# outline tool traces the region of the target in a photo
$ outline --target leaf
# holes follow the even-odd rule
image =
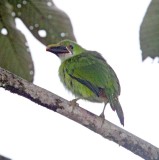
[[[0,0],[0,58],[0,66],[32,82],[33,81],[34,71],[33,63],[32,61],[30,52],[25,38],[21,32],[17,29],[14,21],[16,17],[20,18],[30,30],[34,36],[44,44],[55,43],[63,39],[67,39],[76,40],[73,33],[73,29],[69,17],[63,12],[57,8],[51,0],[7,0],[9,1],[4,0]]]
[[[8,1],[13,7],[13,11],[15,12],[15,16],[20,18],[36,38],[44,44],[47,45],[51,43],[56,43],[62,40],[63,39],[70,39],[75,41],[75,36],[74,38],[73,30],[69,17],[62,11],[58,9],[52,1],[53,0],[8,0]]]
[[[27,42],[24,36],[16,27],[14,19],[11,15],[12,15],[12,9],[11,5],[6,2],[5,0],[1,0],[0,3],[0,66],[5,69],[6,69],[19,76],[31,82],[33,81],[34,69],[33,64],[28,46],[27,47]]]
[[[143,60],[147,58],[147,57],[156,58],[154,57],[159,57],[159,0],[152,0],[147,10],[144,18],[142,23],[140,27],[140,47],[142,51],[142,58]]]

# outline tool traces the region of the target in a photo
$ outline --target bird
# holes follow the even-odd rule
[[[109,103],[113,111],[117,111],[116,112],[121,124],[124,126],[124,114],[118,98],[120,94],[121,90],[120,84],[117,76],[115,72],[112,68],[107,62],[101,54],[96,51],[92,51],[85,49],[81,46],[75,42],[68,39],[65,39],[55,44],[51,44],[46,47],[46,51],[50,52],[54,54],[60,58],[61,64],[58,71],[59,73],[60,80],[63,84],[76,98],[71,102],[75,102],[80,99],[84,99],[89,101],[94,102],[104,103],[104,107],[102,113],[99,115],[105,119],[104,113],[106,105]]]

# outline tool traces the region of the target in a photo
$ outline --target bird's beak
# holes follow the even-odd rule
[[[52,53],[56,54],[56,55],[69,53],[69,51],[68,51],[66,46],[54,45],[49,45],[48,47],[47,45],[46,51],[52,52]]]

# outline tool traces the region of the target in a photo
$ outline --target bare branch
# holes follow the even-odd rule
[[[86,110],[82,108],[77,105],[79,107],[74,107],[66,100],[52,93],[25,80],[1,68],[0,69],[0,87],[2,87],[12,92],[20,95],[27,98],[36,103],[40,104],[40,105],[56,112],[69,118],[97,133],[106,138],[116,143],[132,152],[137,155],[147,160],[159,160],[159,148],[158,148],[147,142],[132,134],[117,126],[106,120],[103,121],[103,119]]]

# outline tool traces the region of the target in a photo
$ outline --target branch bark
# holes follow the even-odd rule
[[[71,119],[93,131],[99,134],[105,138],[114,142],[127,149],[137,155],[147,160],[159,160],[159,148],[158,148],[147,142],[136,136],[117,126],[106,120],[101,119],[100,117],[84,109],[77,105],[79,107],[74,107],[66,100],[52,93],[25,80],[1,68],[0,69],[0,87],[2,87],[5,89],[22,96],[40,105],[58,113],[70,119]]]

